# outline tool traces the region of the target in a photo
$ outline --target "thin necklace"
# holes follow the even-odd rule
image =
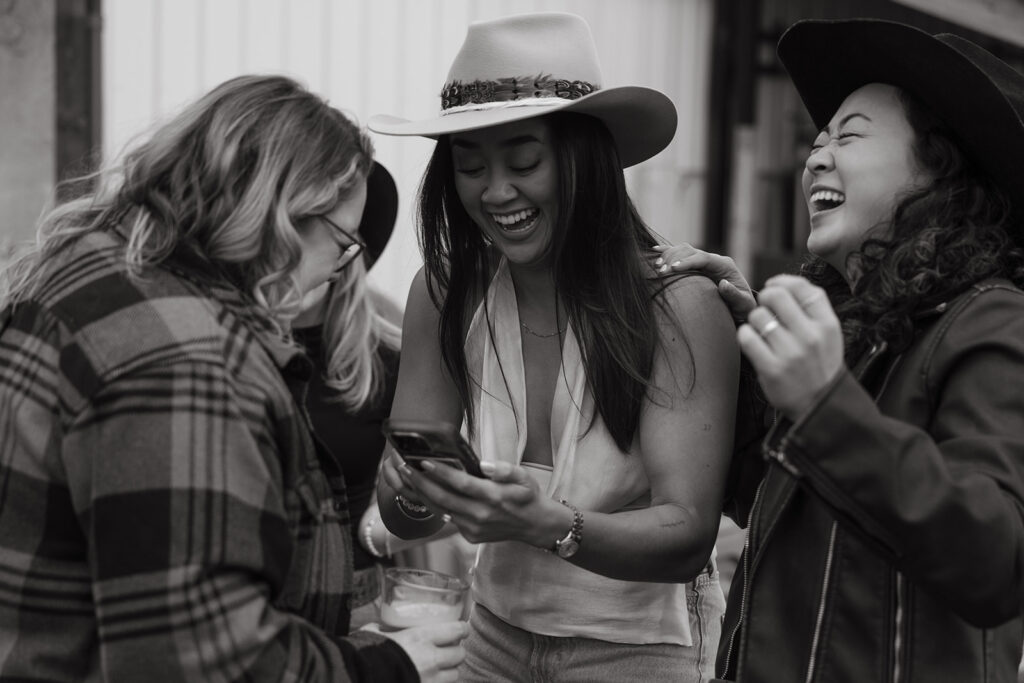
[[[556,331],[551,333],[545,334],[541,334],[536,332],[529,327],[526,323],[521,321],[520,323],[523,330],[529,334],[535,337],[540,338],[550,338],[559,335],[564,334],[565,328]]]

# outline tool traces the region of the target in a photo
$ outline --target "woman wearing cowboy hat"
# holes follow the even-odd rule
[[[733,431],[739,355],[731,319],[710,281],[701,277],[659,281],[653,265],[655,236],[641,221],[626,194],[622,168],[651,157],[667,145],[675,130],[675,106],[660,92],[640,87],[602,88],[593,40],[582,18],[565,14],[536,14],[473,24],[448,76],[439,117],[422,123],[375,116],[370,128],[386,134],[427,135],[438,140],[423,181],[420,202],[420,233],[426,264],[410,291],[393,417],[465,424],[487,479],[437,465],[421,473],[387,457],[378,491],[382,515],[393,532],[406,537],[428,534],[449,517],[471,541],[481,542],[463,680],[696,681],[710,677],[710,650],[718,640],[722,596],[711,561]],[[422,521],[412,501],[421,501],[434,516]]]
[[[778,419],[757,452],[737,455],[737,467],[754,486],[737,485],[728,509],[748,526],[748,545],[729,605],[719,661],[720,675],[736,681],[1015,681],[1021,651],[1024,590],[1024,300],[1024,76],[979,47],[954,35],[930,35],[907,25],[875,20],[798,22],[784,34],[777,51],[820,131],[806,162],[802,185],[812,223],[803,275],[771,278],[755,301],[730,259],[678,247],[664,257],[678,268],[699,268],[715,277],[739,314],[750,311],[737,336]]]

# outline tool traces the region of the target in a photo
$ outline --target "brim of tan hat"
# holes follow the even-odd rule
[[[1024,122],[993,77],[978,65],[983,63],[1019,91],[1024,85],[1024,78],[993,58],[968,41],[946,33],[937,37],[909,25],[881,20],[855,19],[838,21],[800,21],[789,28],[780,39],[777,52],[817,128],[824,128],[849,94],[868,83],[883,83],[897,86],[915,97],[947,124],[970,159],[1010,196],[1017,225],[1024,223],[1024,165]]]
[[[677,112],[670,98],[659,91],[639,86],[623,86],[601,90],[574,100],[565,100],[542,105],[529,105],[459,111],[424,120],[417,121],[386,115],[375,115],[368,120],[368,127],[377,133],[398,136],[421,136],[435,139],[443,135],[480,129],[564,111],[590,115],[603,121],[613,136],[623,167],[635,165],[656,155],[672,141],[677,125]]]

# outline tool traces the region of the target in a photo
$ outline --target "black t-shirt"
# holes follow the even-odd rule
[[[385,365],[385,387],[371,403],[355,413],[351,413],[339,402],[331,398],[336,392],[325,384],[326,357],[323,351],[322,326],[293,329],[296,340],[305,347],[316,368],[309,384],[306,405],[316,435],[333,453],[343,472],[351,517],[355,569],[367,568],[377,561],[362,546],[359,540],[359,520],[369,505],[376,482],[376,475],[385,444],[385,439],[381,431],[382,422],[389,414],[395,390],[399,357],[398,351],[379,346],[378,353]]]

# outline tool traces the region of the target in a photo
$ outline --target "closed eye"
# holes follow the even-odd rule
[[[538,159],[538,161],[526,166],[519,167],[513,166],[510,167],[512,170],[518,173],[528,173],[536,169],[539,166],[540,162]]]
[[[483,172],[483,167],[476,167],[474,168],[457,168],[456,171],[457,173],[471,177],[475,177],[479,175]]]

